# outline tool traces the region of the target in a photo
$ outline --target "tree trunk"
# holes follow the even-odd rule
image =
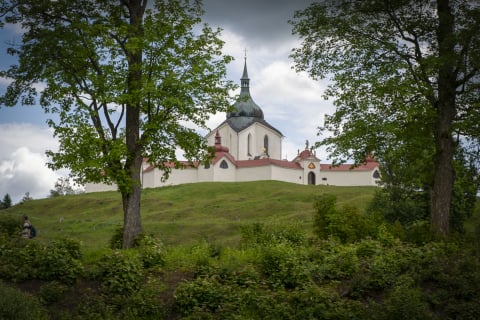
[[[126,3],[130,16],[130,28],[128,36],[128,42],[132,42],[132,46],[125,45],[128,64],[127,88],[129,100],[126,105],[126,137],[127,157],[124,169],[126,172],[128,185],[123,187],[122,198],[124,214],[124,221],[123,248],[129,248],[133,246],[135,238],[142,233],[141,215],[140,211],[141,195],[141,184],[142,146],[140,140],[140,114],[142,99],[142,72],[143,52],[141,44],[144,36],[143,27],[143,17],[146,3],[141,0],[132,0]]]
[[[131,172],[130,177],[134,184],[131,188],[129,193],[122,192],[122,200],[124,215],[124,229],[122,247],[125,248],[131,248],[133,245],[136,237],[143,232],[140,207],[141,199],[141,183],[139,177],[140,177],[141,163],[141,156],[140,159],[140,166],[137,166],[134,162],[131,168]]]
[[[454,46],[455,42],[454,33],[454,18],[449,4],[449,0],[437,0],[437,10],[439,17],[439,23],[437,31],[437,36],[439,47],[439,56],[440,64],[438,76],[438,100],[436,106],[437,117],[435,123],[434,134],[436,150],[435,167],[435,171],[433,181],[431,203],[431,225],[433,233],[439,236],[446,235],[449,231],[449,219],[454,180],[454,171],[453,164],[455,147],[452,132],[452,126],[456,111],[456,92],[455,55]]]

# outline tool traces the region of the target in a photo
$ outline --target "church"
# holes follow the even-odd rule
[[[347,164],[336,166],[321,163],[315,152],[310,149],[307,142],[303,151],[299,151],[296,157],[290,161],[281,158],[283,133],[266,121],[262,109],[254,101],[251,95],[246,60],[241,80],[241,90],[238,98],[223,122],[204,137],[209,145],[214,147],[214,154],[210,163],[204,164],[184,162],[182,168],[173,168],[167,180],[163,181],[163,172],[150,164],[145,160],[142,166],[142,188],[151,188],[188,183],[205,182],[233,182],[267,180],[276,180],[305,185],[367,186],[376,186],[380,178],[379,167],[378,163],[369,156],[364,163],[358,166]],[[116,185],[86,184],[86,192],[95,192],[111,190],[116,190]]]

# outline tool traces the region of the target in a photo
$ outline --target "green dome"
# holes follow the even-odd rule
[[[264,119],[264,115],[261,109],[253,100],[250,94],[249,89],[249,81],[246,64],[246,60],[245,62],[243,74],[241,80],[241,91],[238,99],[232,107],[232,111],[227,114],[227,119],[239,117],[246,117],[251,118]],[[243,122],[247,119],[244,119],[240,122]]]

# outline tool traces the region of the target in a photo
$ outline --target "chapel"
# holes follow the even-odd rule
[[[188,183],[221,181],[230,182],[269,180],[276,180],[299,184],[312,185],[361,186],[376,186],[380,178],[379,165],[372,157],[367,157],[365,163],[355,166],[348,164],[337,166],[321,163],[314,150],[306,142],[304,150],[298,152],[297,156],[291,160],[281,159],[282,151],[282,132],[266,121],[262,109],[254,101],[250,92],[250,81],[247,70],[246,57],[243,72],[240,82],[240,93],[237,100],[227,114],[225,120],[205,136],[206,141],[214,150],[214,156],[208,164],[183,162],[181,168],[172,168],[168,179],[163,179],[163,171],[150,164],[146,158],[142,165],[142,188],[151,188]],[[86,192],[94,192],[116,190],[116,185],[94,184],[86,184]]]

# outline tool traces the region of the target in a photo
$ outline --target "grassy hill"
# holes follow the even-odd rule
[[[285,222],[296,223],[310,230],[314,198],[325,193],[331,193],[337,196],[339,205],[349,204],[363,209],[374,194],[375,187],[307,186],[275,181],[262,181],[258,182],[226,183],[198,183],[144,190],[142,196],[142,221],[145,232],[156,235],[168,245],[189,244],[205,238],[211,243],[236,244],[240,237],[240,229],[242,225],[258,222],[268,223]],[[123,217],[120,194],[116,192],[101,192],[35,200],[17,205],[5,211],[20,216],[26,213],[37,228],[39,240],[66,237],[81,240],[84,248],[89,249],[107,246],[108,242],[115,230],[123,224]]]

